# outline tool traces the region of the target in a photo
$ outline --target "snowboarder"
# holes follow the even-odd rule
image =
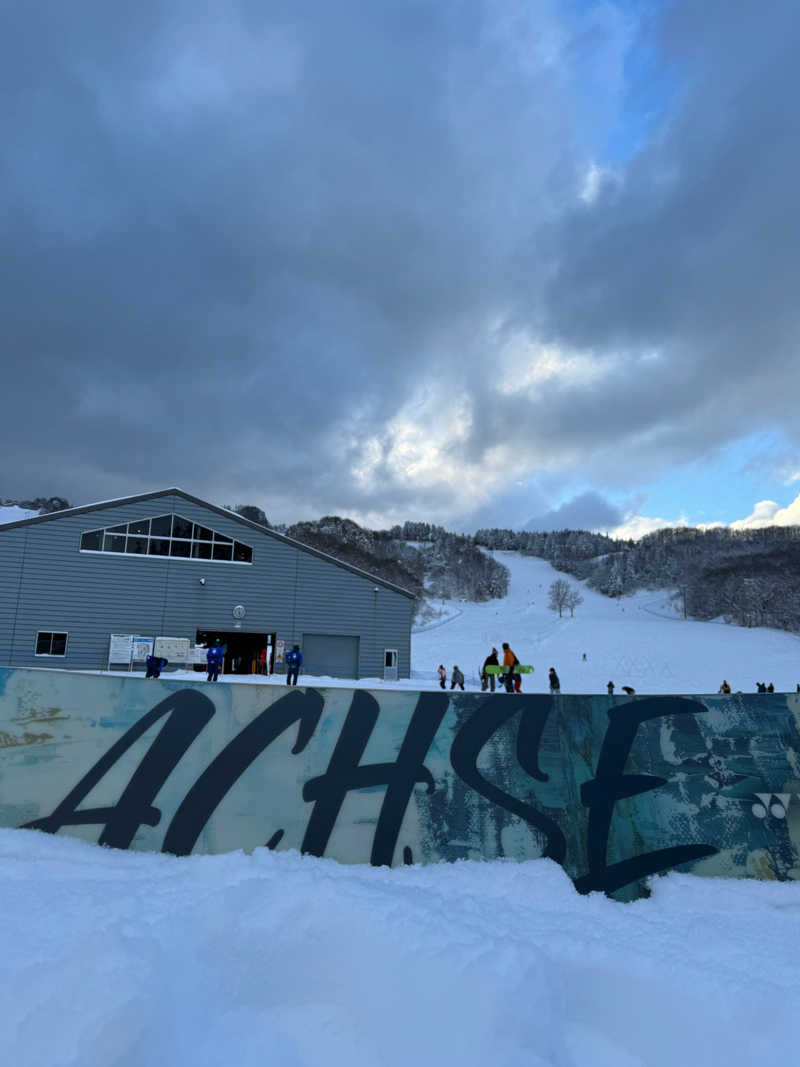
[[[157,657],[151,654],[146,659],[146,678],[159,678],[161,671],[168,664],[168,660],[162,657]]]
[[[458,685],[463,692],[464,690],[464,676],[457,665],[454,665],[451,676],[451,690],[455,688]]]
[[[446,670],[442,664],[440,664],[437,671],[439,678],[439,683],[441,688],[444,689],[446,688],[446,684],[447,678]]]
[[[495,692],[495,673],[487,674],[486,667],[491,666],[499,666],[498,654],[497,649],[493,647],[491,653],[486,657],[481,674],[481,687],[482,691],[486,691],[489,686],[492,692]]]
[[[758,693],[766,693],[767,689],[766,684],[761,682],[756,683]]]
[[[613,681],[609,681],[607,684],[607,689],[608,695],[613,695],[614,693],[614,685]]]
[[[766,693],[773,693],[774,691],[774,686],[772,682],[771,682],[767,685],[766,689]]]
[[[515,674],[513,668],[520,662],[507,642],[503,642],[502,645],[504,657],[503,662],[505,669],[504,676],[505,686],[508,693],[516,692],[521,692],[521,676]]]
[[[560,693],[560,680],[554,668],[552,666],[549,670],[549,685],[551,694],[555,694]]]
[[[719,689],[719,693],[724,694],[731,694],[731,688],[727,680],[723,679],[723,681]]]
[[[224,658],[224,649],[218,637],[213,645],[208,649],[206,657],[207,661],[207,679],[209,682],[218,680],[220,672],[223,666]]]
[[[294,644],[292,650],[286,655],[287,671],[287,685],[297,685],[299,672],[303,659],[299,644]]]

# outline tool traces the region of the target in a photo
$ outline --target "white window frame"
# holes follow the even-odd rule
[[[58,631],[49,630],[51,631],[36,631],[34,647],[34,656],[41,658],[55,658],[62,659],[66,657],[68,648],[68,632],[58,630]],[[63,634],[65,639],[64,653],[54,653],[51,651],[46,653],[35,651],[38,647],[40,634],[50,633],[50,646],[52,650],[53,638],[55,634]]]
[[[172,533],[166,535],[119,533],[115,534],[112,527],[82,530],[79,537],[79,552],[83,554],[101,555],[105,557],[119,557],[141,559],[157,559],[193,563],[253,566],[253,546],[228,535],[224,535],[214,528],[202,526],[212,534],[212,540],[174,537]],[[106,536],[139,537],[144,541],[156,540],[165,541],[170,544],[175,541],[190,545],[190,554],[186,556],[168,554],[160,554],[108,551],[103,548],[97,549],[82,548],[82,544],[84,535],[95,533],[100,535],[102,545]],[[250,560],[221,559],[213,558],[214,547],[218,544],[230,544],[232,556],[237,543],[250,551]],[[208,544],[211,550],[211,558],[191,555],[191,547],[195,544]],[[141,520],[130,520],[126,523],[113,524],[117,526],[124,525],[130,526],[138,521],[142,522],[165,517],[165,515],[157,515]],[[180,519],[194,527],[203,525],[174,512],[170,516]],[[218,535],[220,540],[215,540]]]

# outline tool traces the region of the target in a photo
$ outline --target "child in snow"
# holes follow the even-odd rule
[[[451,676],[451,690],[455,688],[457,684],[463,692],[464,690],[464,676],[457,665],[454,665]]]
[[[446,687],[446,681],[447,679],[446,670],[442,664],[440,664],[437,671],[439,678],[440,688],[445,689]]]

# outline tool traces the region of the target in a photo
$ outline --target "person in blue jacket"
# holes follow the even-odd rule
[[[161,657],[157,657],[151,654],[146,659],[146,678],[159,678],[161,671],[168,663],[168,659]]]
[[[303,660],[302,653],[298,644],[295,644],[290,652],[286,654],[287,672],[287,685],[297,685],[299,670]]]
[[[217,681],[224,662],[224,649],[218,638],[214,645],[209,648],[207,652],[207,681]]]

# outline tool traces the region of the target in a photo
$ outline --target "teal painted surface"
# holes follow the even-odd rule
[[[156,851],[216,853],[262,846],[297,849],[349,863],[391,863],[549,856],[561,863],[582,891],[603,890],[625,900],[638,895],[649,875],[675,867],[702,875],[788,879],[800,878],[800,694],[662,697],[557,696],[297,688],[177,682],[23,669],[0,669],[0,825],[31,826],[109,845]]]

